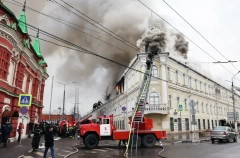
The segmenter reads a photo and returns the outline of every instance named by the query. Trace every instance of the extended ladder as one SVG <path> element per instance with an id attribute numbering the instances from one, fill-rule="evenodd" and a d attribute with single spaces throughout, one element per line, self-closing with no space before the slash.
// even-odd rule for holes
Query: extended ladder
<path id="1" fill-rule="evenodd" d="M 127 146 L 126 151 L 124 155 L 126 157 L 128 157 L 128 149 L 130 144 L 130 140 L 132 140 L 131 147 L 131 151 L 132 149 L 134 138 L 134 130 L 133 132 L 132 139 L 131 137 L 133 125 L 134 123 L 134 127 L 136 127 L 137 132 L 136 149 L 137 149 L 138 138 L 138 134 L 139 124 L 142 123 L 143 123 L 145 106 L 146 105 L 146 101 L 148 94 L 151 78 L 152 74 L 152 70 L 154 57 L 157 53 L 150 53 L 152 52 L 148 53 L 146 64 L 147 66 L 146 71 L 143 78 L 142 85 L 141 85 L 139 94 L 137 100 L 136 106 L 133 114 L 131 123 L 130 128 L 129 137 Z M 137 123 L 138 127 L 135 126 Z M 137 153 L 137 150 L 136 151 Z"/>

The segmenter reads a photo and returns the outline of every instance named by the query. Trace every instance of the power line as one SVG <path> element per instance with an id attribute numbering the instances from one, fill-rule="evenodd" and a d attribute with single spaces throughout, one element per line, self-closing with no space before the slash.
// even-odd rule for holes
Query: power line
<path id="1" fill-rule="evenodd" d="M 114 33 L 113 34 L 106 31 L 95 24 L 91 22 L 87 19 L 72 11 L 61 4 L 57 2 L 54 0 L 49 0 L 52 2 L 56 4 L 62 8 L 68 11 L 69 12 L 73 13 L 73 14 L 87 22 L 101 30 L 106 33 L 113 37 L 119 41 L 127 45 L 133 49 L 139 51 L 139 48 L 136 47 L 131 44 L 131 42 L 129 45 L 129 42 L 122 38 L 121 40 L 121 37 Z M 68 6 L 72 7 L 75 11 L 76 9 L 70 5 Z M 68 5 L 67 2 L 66 4 Z M 112 35 L 114 34 L 115 36 Z M 78 12 L 80 12 L 79 10 Z"/>
<path id="2" fill-rule="evenodd" d="M 165 22 L 180 33 L 181 34 L 190 41 L 201 50 L 210 57 L 216 61 L 217 61 L 217 60 L 203 49 L 189 38 L 180 31 L 170 23 L 158 14 L 145 4 L 139 0 L 138 0 L 139 2 L 151 11 Z M 220 63 L 221 66 L 226 70 L 233 75 L 234 75 L 234 74 Z"/>
<path id="3" fill-rule="evenodd" d="M 36 12 L 45 16 L 54 20 L 67 26 L 71 28 L 87 35 L 98 40 L 107 44 L 118 49 L 127 53 L 133 54 L 134 56 L 136 55 L 130 52 L 127 52 L 127 51 L 114 45 L 103 40 L 87 33 L 76 28 L 65 23 L 63 23 L 65 22 L 69 23 L 68 22 L 57 18 L 52 16 L 50 16 L 46 14 L 40 12 L 36 10 L 29 7 L 25 7 L 28 9 L 32 11 Z M 14 1 L 22 5 L 22 6 L 9 2 L 5 0 L 3 0 L 14 5 L 16 5 L 20 7 L 24 6 L 20 3 L 14 0 L 12 1 Z M 108 35 L 107 35 L 107 36 L 111 37 Z M 65 21 L 63 22 L 60 21 Z"/>
<path id="4" fill-rule="evenodd" d="M 208 43 L 209 44 L 223 57 L 228 61 L 228 60 L 217 48 L 204 37 L 200 32 L 196 29 L 186 20 L 173 8 L 164 0 L 163 1 L 168 7 L 169 5 L 169 9 L 170 8 L 178 15 L 193 29 Z M 237 67 L 232 63 L 230 64 L 238 71 L 239 71 Z"/>

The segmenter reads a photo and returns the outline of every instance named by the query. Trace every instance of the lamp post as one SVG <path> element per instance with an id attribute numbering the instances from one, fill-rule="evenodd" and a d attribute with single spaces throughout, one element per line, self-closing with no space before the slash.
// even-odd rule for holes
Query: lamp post
<path id="1" fill-rule="evenodd" d="M 55 82 L 58 83 L 64 86 L 64 90 L 63 99 L 63 106 L 62 119 L 64 120 L 65 119 L 64 115 L 65 105 L 65 86 L 68 85 L 76 83 L 77 82 L 73 82 L 67 83 L 66 84 L 59 82 Z"/>
<path id="2" fill-rule="evenodd" d="M 57 108 L 59 109 L 59 115 L 58 119 L 60 122 L 60 117 L 61 107 Z"/>

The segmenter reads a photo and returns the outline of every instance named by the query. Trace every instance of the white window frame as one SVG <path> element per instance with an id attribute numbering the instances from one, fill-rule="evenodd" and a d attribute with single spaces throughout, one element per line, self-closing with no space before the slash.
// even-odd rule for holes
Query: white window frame
<path id="1" fill-rule="evenodd" d="M 152 71 L 152 76 L 157 77 L 158 77 L 158 67 L 154 65 L 153 64 Z"/>

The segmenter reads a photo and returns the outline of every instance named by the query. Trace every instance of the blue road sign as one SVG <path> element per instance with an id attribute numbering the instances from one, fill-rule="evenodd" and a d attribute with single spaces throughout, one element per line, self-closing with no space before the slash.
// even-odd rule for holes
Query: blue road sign
<path id="1" fill-rule="evenodd" d="M 20 113 L 24 115 L 28 113 L 28 108 L 24 106 L 20 108 Z"/>
<path id="2" fill-rule="evenodd" d="M 181 111 L 179 112 L 183 111 L 183 105 L 184 104 L 180 103 L 178 105 L 178 111 Z"/>
<path id="3" fill-rule="evenodd" d="M 126 107 L 124 105 L 122 108 L 122 111 L 125 111 L 126 109 Z"/>
<path id="4" fill-rule="evenodd" d="M 32 102 L 32 95 L 30 94 L 20 94 L 19 97 L 18 106 L 31 106 Z"/>

